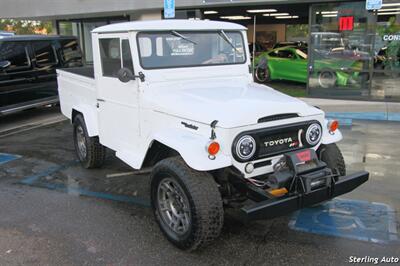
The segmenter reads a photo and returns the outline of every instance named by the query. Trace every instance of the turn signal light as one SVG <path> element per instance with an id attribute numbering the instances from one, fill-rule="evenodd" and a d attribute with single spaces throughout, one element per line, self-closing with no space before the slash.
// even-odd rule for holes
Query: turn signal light
<path id="1" fill-rule="evenodd" d="M 279 197 L 284 195 L 288 193 L 288 190 L 285 188 L 279 188 L 281 189 L 276 189 L 269 191 L 269 193 L 276 197 Z"/>
<path id="2" fill-rule="evenodd" d="M 210 142 L 208 145 L 207 152 L 208 150 L 209 155 L 215 156 L 219 151 L 220 150 L 220 146 L 218 142 L 212 141 L 214 142 Z"/>
<path id="3" fill-rule="evenodd" d="M 331 132 L 335 132 L 339 127 L 339 122 L 336 120 L 331 120 L 330 122 L 329 120 L 328 127 L 329 131 Z"/>

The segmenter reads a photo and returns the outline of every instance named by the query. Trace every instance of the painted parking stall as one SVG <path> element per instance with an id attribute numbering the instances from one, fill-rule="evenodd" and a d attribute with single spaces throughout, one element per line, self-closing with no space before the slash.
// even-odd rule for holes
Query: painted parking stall
<path id="1" fill-rule="evenodd" d="M 393 208 L 386 204 L 366 201 L 337 198 L 322 205 L 312 208 L 307 208 L 299 211 L 294 214 L 288 226 L 293 230 L 316 234 L 346 238 L 375 243 L 386 244 L 399 241 L 396 224 L 395 212 Z"/>
<path id="2" fill-rule="evenodd" d="M 9 162 L 19 159 L 22 156 L 12 154 L 0 153 L 0 166 Z"/>

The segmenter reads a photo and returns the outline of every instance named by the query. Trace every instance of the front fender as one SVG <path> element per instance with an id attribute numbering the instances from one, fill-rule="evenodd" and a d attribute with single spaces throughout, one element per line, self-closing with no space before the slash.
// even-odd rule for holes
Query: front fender
<path id="1" fill-rule="evenodd" d="M 329 132 L 328 127 L 328 122 L 330 122 L 326 119 L 325 118 L 323 125 L 323 134 L 321 143 L 324 144 L 329 144 L 338 142 L 342 140 L 343 138 L 342 134 L 339 129 L 332 133 Z"/>
<path id="2" fill-rule="evenodd" d="M 232 162 L 230 157 L 223 154 L 222 150 L 217 154 L 214 160 L 208 159 L 208 153 L 206 149 L 206 144 L 210 141 L 209 138 L 200 135 L 192 134 L 183 130 L 179 130 L 177 129 L 173 130 L 169 129 L 168 131 L 159 132 L 153 135 L 152 139 L 156 140 L 165 145 L 177 151 L 181 156 L 188 166 L 198 171 L 209 171 L 223 168 L 231 166 Z"/>

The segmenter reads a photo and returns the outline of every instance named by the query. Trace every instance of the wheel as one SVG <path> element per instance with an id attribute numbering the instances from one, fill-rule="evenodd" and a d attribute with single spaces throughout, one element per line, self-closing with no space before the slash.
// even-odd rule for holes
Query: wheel
<path id="1" fill-rule="evenodd" d="M 329 144 L 325 145 L 323 144 L 319 147 L 318 152 L 321 161 L 325 162 L 329 168 L 333 170 L 334 172 L 335 173 L 341 176 L 345 176 L 346 174 L 346 168 L 344 159 L 342 154 L 340 150 L 335 143 L 331 143 L 333 144 Z"/>
<path id="2" fill-rule="evenodd" d="M 151 175 L 151 198 L 152 208 L 154 212 L 155 218 L 161 230 L 168 240 L 180 249 L 187 250 L 194 250 L 206 245 L 219 236 L 223 223 L 224 216 L 222 199 L 218 189 L 217 184 L 209 173 L 196 171 L 192 169 L 179 157 L 171 157 L 163 160 L 156 164 Z"/>
<path id="3" fill-rule="evenodd" d="M 87 130 L 83 116 L 79 114 L 74 119 L 73 125 L 74 127 L 74 139 L 75 149 L 78 157 L 83 166 L 88 169 L 91 168 L 97 168 L 101 167 L 104 163 L 106 155 L 106 148 L 99 143 L 99 137 L 89 137 L 87 131 Z"/>
<path id="4" fill-rule="evenodd" d="M 265 67 L 257 66 L 255 72 L 255 78 L 257 82 L 262 83 L 266 83 L 264 82 L 270 81 L 270 73 L 268 67 Z"/>
<path id="5" fill-rule="evenodd" d="M 318 82 L 320 86 L 321 87 L 327 89 L 334 87 L 336 83 L 336 76 L 334 72 L 330 71 L 323 71 L 318 74 Z"/>

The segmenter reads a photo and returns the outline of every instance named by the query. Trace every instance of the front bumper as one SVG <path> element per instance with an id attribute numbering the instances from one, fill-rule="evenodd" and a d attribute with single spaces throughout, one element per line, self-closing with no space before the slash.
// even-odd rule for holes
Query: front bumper
<path id="1" fill-rule="evenodd" d="M 290 195 L 266 200 L 241 208 L 241 216 L 245 221 L 263 219 L 268 219 L 287 214 L 305 207 L 311 206 L 316 204 L 333 198 L 349 192 L 356 188 L 367 181 L 370 173 L 363 171 L 356 173 L 338 178 L 340 179 L 329 186 L 316 189 L 307 193 Z"/>

